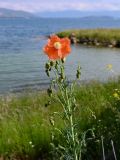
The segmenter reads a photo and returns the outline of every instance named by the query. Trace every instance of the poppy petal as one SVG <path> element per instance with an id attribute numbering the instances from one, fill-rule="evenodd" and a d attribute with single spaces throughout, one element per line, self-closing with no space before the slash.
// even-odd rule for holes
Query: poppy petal
<path id="1" fill-rule="evenodd" d="M 43 48 L 43 51 L 48 55 L 49 59 L 55 60 L 59 59 L 64 58 L 71 52 L 70 44 L 70 40 L 68 38 L 64 38 L 60 39 L 58 36 L 54 35 L 52 35 L 48 41 L 47 45 Z M 60 44 L 60 47 L 55 47 L 56 45 L 54 44 Z"/>
<path id="2" fill-rule="evenodd" d="M 59 59 L 63 56 L 62 55 L 61 51 L 56 49 L 53 47 L 45 46 L 43 49 L 46 54 L 48 55 L 49 59 L 54 60 Z"/>
<path id="3" fill-rule="evenodd" d="M 53 34 L 49 40 L 48 39 L 48 44 L 49 46 L 53 46 L 55 42 L 60 42 L 60 38 L 58 36 L 54 35 Z"/>

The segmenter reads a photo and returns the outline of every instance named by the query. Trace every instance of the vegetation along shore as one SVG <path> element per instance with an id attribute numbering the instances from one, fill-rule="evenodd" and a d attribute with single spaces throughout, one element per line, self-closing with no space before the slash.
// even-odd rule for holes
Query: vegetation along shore
<path id="1" fill-rule="evenodd" d="M 114 48 L 112 47 L 120 48 L 120 29 L 77 29 L 79 30 L 75 29 L 77 30 L 68 30 L 61 32 L 57 33 L 58 36 L 62 38 L 63 37 L 68 37 L 70 38 L 72 43 L 77 43 L 87 45 L 98 46 L 103 47 L 107 47 Z"/>
<path id="2" fill-rule="evenodd" d="M 55 102 L 46 106 L 45 104 L 49 99 L 45 92 L 33 92 L 29 93 L 23 94 L 17 97 L 14 95 L 5 96 L 0 98 L 0 159 L 23 160 L 40 160 L 55 159 L 51 155 L 51 151 L 52 149 L 50 144 L 51 140 L 51 134 L 52 126 L 50 125 L 49 118 L 52 113 L 57 110 L 60 110 L 59 104 Z M 84 84 L 76 88 L 75 92 L 77 103 L 77 110 L 76 114 L 78 126 L 77 127 L 81 137 L 86 130 L 93 129 L 93 135 L 91 135 L 91 132 L 87 132 L 85 144 L 85 150 L 83 149 L 82 155 L 83 159 L 87 159 L 91 160 L 95 159 L 97 160 L 101 159 L 102 153 L 101 136 L 105 137 L 104 138 L 104 145 L 106 157 L 114 153 L 112 152 L 111 139 L 114 143 L 114 145 L 117 156 L 120 158 L 120 152 L 119 148 L 120 140 L 119 136 L 120 134 L 120 103 L 119 96 L 120 84 L 120 80 L 116 81 L 118 82 L 112 81 L 106 82 L 105 84 L 97 82 L 95 82 L 88 84 Z M 57 118 L 55 125 L 60 128 L 63 126 L 60 120 Z M 61 145 L 63 142 L 56 133 L 56 144 L 59 142 Z"/>

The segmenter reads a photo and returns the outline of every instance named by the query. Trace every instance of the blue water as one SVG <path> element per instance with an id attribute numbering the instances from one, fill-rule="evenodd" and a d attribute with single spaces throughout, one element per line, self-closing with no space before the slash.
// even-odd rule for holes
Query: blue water
<path id="1" fill-rule="evenodd" d="M 42 50 L 43 45 L 45 44 L 47 39 L 46 36 L 53 33 L 67 29 L 82 28 L 99 28 L 103 27 L 120 28 L 120 21 L 118 20 L 98 21 L 94 22 L 94 21 L 89 22 L 88 20 L 74 19 L 0 19 L 0 93 L 4 93 L 12 91 L 20 91 L 24 89 L 31 88 L 39 89 L 43 87 L 49 83 L 49 81 L 44 71 L 44 65 L 47 59 Z M 80 63 L 82 67 L 82 74 L 81 79 L 84 80 L 98 79 L 99 80 L 106 80 L 112 76 L 116 76 L 120 74 L 120 49 L 98 48 L 94 48 L 83 46 L 78 45 L 76 46 L 72 46 L 72 52 L 68 58 L 67 57 L 66 68 L 67 74 L 72 81 L 75 74 L 75 69 L 78 63 Z M 114 74 L 106 69 L 106 64 L 113 64 Z"/>

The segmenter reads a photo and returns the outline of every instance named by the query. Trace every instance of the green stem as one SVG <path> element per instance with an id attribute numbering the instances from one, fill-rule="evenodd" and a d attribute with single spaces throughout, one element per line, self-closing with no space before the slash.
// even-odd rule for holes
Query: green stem
<path id="1" fill-rule="evenodd" d="M 74 156 L 75 160 L 78 160 L 77 155 L 76 149 L 75 138 L 75 134 L 73 124 L 73 116 L 70 116 L 71 132 L 72 136 L 72 137 L 74 148 L 73 147 L 74 151 Z"/>
<path id="2" fill-rule="evenodd" d="M 71 146 L 73 155 L 74 156 L 74 160 L 78 160 L 79 159 L 77 153 L 76 144 L 75 135 L 76 135 L 74 127 L 74 117 L 73 117 L 74 115 L 72 107 L 72 97 L 71 99 L 72 94 L 70 93 L 70 96 L 69 93 L 68 88 L 65 84 L 65 78 L 62 83 L 58 81 L 59 74 L 60 74 L 62 69 L 64 75 L 64 69 L 63 69 L 64 67 L 62 63 L 60 61 L 59 64 L 60 67 L 55 69 L 54 73 L 55 73 L 56 78 L 56 82 L 58 87 L 63 100 L 63 101 L 62 103 L 61 98 L 60 100 L 58 96 L 58 98 L 61 103 L 63 107 L 65 115 L 66 115 L 66 119 L 65 122 L 67 119 L 67 122 L 70 126 L 70 137 L 67 137 L 67 139 L 70 145 L 71 145 L 71 143 L 72 141 L 73 146 Z M 73 90 L 72 86 L 70 92 L 71 92 L 72 92 L 72 88 Z"/>
<path id="3" fill-rule="evenodd" d="M 68 92 L 67 87 L 65 91 L 66 91 L 66 96 L 68 104 L 68 106 L 67 106 L 69 111 L 68 115 L 69 115 L 70 124 L 71 134 L 73 144 L 74 158 L 75 160 L 79 160 L 78 159 L 76 148 L 75 135 L 74 124 L 73 120 L 74 122 L 73 114 L 71 106 L 72 108 L 72 106 L 69 101 Z"/>

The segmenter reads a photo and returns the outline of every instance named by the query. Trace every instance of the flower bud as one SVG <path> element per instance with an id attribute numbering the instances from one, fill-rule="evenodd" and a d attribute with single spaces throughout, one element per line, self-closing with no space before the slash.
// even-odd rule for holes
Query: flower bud
<path id="1" fill-rule="evenodd" d="M 64 58 L 60 60 L 63 62 L 61 63 L 65 63 L 66 59 L 67 58 Z"/>
<path id="2" fill-rule="evenodd" d="M 59 64 L 59 61 L 56 61 L 56 64 Z"/>
<path id="3" fill-rule="evenodd" d="M 50 66 L 50 64 L 48 63 L 45 64 L 45 69 L 48 70 L 49 70 Z"/>
<path id="4" fill-rule="evenodd" d="M 52 89 L 50 88 L 48 88 L 47 91 L 49 97 L 53 96 L 52 95 Z"/>
<path id="5" fill-rule="evenodd" d="M 58 79 L 59 82 L 62 83 L 64 79 L 60 76 Z"/>
<path id="6" fill-rule="evenodd" d="M 78 67 L 76 75 L 76 78 L 79 79 L 81 74 L 80 68 L 81 69 L 79 65 Z"/>
<path id="7" fill-rule="evenodd" d="M 61 67 L 61 74 L 65 73 L 64 72 L 64 67 Z"/>
<path id="8" fill-rule="evenodd" d="M 81 73 L 77 72 L 76 77 L 78 79 L 80 79 L 80 74 Z"/>
<path id="9" fill-rule="evenodd" d="M 65 79 L 65 76 L 63 72 L 60 74 L 61 79 Z"/>
<path id="10" fill-rule="evenodd" d="M 50 75 L 49 70 L 47 70 L 45 71 L 48 77 L 50 77 Z"/>
<path id="11" fill-rule="evenodd" d="M 54 61 L 50 61 L 50 66 L 53 67 L 54 65 Z"/>
<path id="12" fill-rule="evenodd" d="M 55 65 L 55 69 L 58 69 L 58 62 L 56 61 Z"/>
<path id="13" fill-rule="evenodd" d="M 49 71 L 51 71 L 51 68 L 49 68 Z"/>

